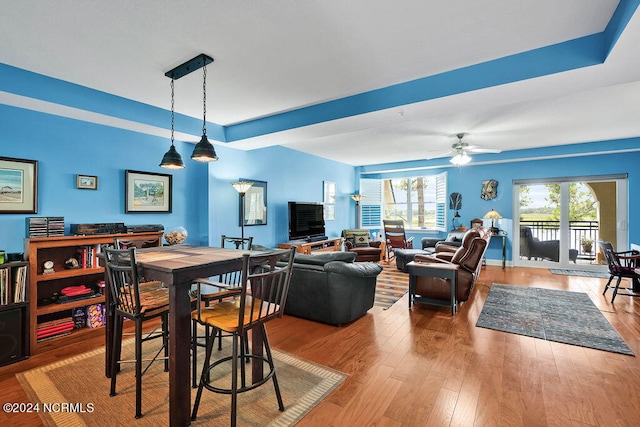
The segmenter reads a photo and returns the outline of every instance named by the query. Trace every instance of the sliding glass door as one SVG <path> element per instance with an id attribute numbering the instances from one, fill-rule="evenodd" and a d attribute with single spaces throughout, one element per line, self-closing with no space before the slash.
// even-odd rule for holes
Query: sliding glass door
<path id="1" fill-rule="evenodd" d="M 627 221 L 626 176 L 594 176 L 536 180 L 522 180 L 514 181 L 514 229 L 518 231 L 514 237 L 514 265 L 577 269 L 584 270 L 601 270 L 605 262 L 598 245 L 600 239 L 612 242 L 616 248 L 627 249 Z"/>

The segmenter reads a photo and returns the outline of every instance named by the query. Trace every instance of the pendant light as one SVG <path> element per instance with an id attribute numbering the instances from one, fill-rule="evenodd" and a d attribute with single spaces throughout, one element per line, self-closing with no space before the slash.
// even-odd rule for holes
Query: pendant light
<path id="1" fill-rule="evenodd" d="M 169 150 L 165 153 L 162 159 L 160 166 L 164 168 L 171 169 L 182 169 L 185 167 L 181 156 L 177 151 L 174 145 L 174 83 L 175 81 L 172 77 L 170 87 L 171 85 L 171 146 Z"/>
<path id="2" fill-rule="evenodd" d="M 192 159 L 201 162 L 206 162 L 217 161 L 218 159 L 213 146 L 209 141 L 206 134 L 206 77 L 207 73 L 206 64 L 203 67 L 203 125 L 202 130 L 203 134 L 199 143 L 195 147 L 191 156 Z"/>
<path id="3" fill-rule="evenodd" d="M 200 141 L 195 147 L 191 157 L 194 160 L 202 162 L 214 161 L 218 159 L 212 144 L 208 141 L 206 133 L 206 65 L 213 62 L 213 58 L 205 54 L 201 54 L 166 72 L 165 76 L 171 78 L 171 146 L 168 152 L 164 156 L 160 165 L 162 167 L 172 169 L 180 169 L 184 168 L 184 164 L 180 155 L 175 148 L 174 143 L 174 81 L 198 69 L 203 68 L 204 77 L 203 80 L 203 134 Z"/>

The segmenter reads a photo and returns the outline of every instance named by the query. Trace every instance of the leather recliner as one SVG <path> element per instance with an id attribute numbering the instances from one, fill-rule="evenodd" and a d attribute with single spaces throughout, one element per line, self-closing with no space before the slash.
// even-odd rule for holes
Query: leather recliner
<path id="1" fill-rule="evenodd" d="M 356 252 L 327 252 L 315 255 L 295 254 L 293 268 L 289 290 L 284 312 L 290 315 L 334 325 L 340 325 L 351 322 L 364 315 L 374 304 L 377 276 L 382 272 L 382 267 L 376 263 L 355 263 Z"/>
<path id="2" fill-rule="evenodd" d="M 485 229 L 474 229 L 479 234 L 468 233 L 468 241 L 455 251 L 450 260 L 446 260 L 434 255 L 416 255 L 415 260 L 411 265 L 415 268 L 423 268 L 427 269 L 431 266 L 445 264 L 458 266 L 456 274 L 457 292 L 456 296 L 458 302 L 467 301 L 481 270 L 483 258 L 491 235 Z M 410 298 L 414 297 L 422 298 L 424 302 L 430 300 L 446 302 L 451 301 L 451 288 L 449 280 L 437 277 L 431 277 L 416 275 L 415 295 L 409 295 Z"/>

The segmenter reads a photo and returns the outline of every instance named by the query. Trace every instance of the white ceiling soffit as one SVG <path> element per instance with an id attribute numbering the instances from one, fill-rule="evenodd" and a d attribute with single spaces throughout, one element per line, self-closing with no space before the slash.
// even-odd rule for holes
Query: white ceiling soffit
<path id="1" fill-rule="evenodd" d="M 399 99 L 392 107 L 360 113 L 348 105 L 349 97 L 437 75 L 602 33 L 617 9 L 636 9 L 637 0 L 497 1 L 480 2 L 469 0 L 435 4 L 418 0 L 396 1 L 250 1 L 220 2 L 150 0 L 97 2 L 63 0 L 56 2 L 19 2 L 0 0 L 2 11 L 0 30 L 0 62 L 158 107 L 168 109 L 170 90 L 164 72 L 202 52 L 212 56 L 215 62 L 208 67 L 207 118 L 211 122 L 227 126 L 228 135 L 241 135 L 227 146 L 243 149 L 280 145 L 349 164 L 360 165 L 419 159 L 449 149 L 459 131 L 468 133 L 465 142 L 506 150 L 640 136 L 638 109 L 640 70 L 636 48 L 640 43 L 638 13 L 631 18 L 605 63 L 468 91 L 405 104 L 412 94 L 391 93 Z M 201 74 L 195 73 L 176 82 L 176 111 L 196 118 L 202 116 Z M 336 103 L 335 119 L 314 121 L 313 109 L 299 110 L 331 101 Z M 285 122 L 299 112 L 307 116 L 305 125 L 289 129 Z M 284 125 L 272 118 L 284 112 Z M 253 128 L 246 137 L 235 129 Z"/>

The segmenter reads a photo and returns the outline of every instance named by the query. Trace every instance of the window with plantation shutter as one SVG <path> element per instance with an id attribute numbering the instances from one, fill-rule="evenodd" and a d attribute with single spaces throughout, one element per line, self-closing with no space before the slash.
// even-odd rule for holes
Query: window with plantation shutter
<path id="1" fill-rule="evenodd" d="M 361 223 L 363 227 L 379 227 L 384 219 L 399 219 L 405 223 L 405 229 L 412 230 L 431 230 L 446 231 L 447 174 L 444 172 L 440 174 L 424 176 L 386 179 L 360 179 L 360 193 L 367 196 L 361 203 Z"/>
<path id="2" fill-rule="evenodd" d="M 382 191 L 382 181 L 379 179 L 360 179 L 360 193 L 367 196 L 360 202 L 361 210 L 360 208 L 361 218 L 360 223 L 362 227 L 379 227 L 382 222 L 381 213 Z"/>

